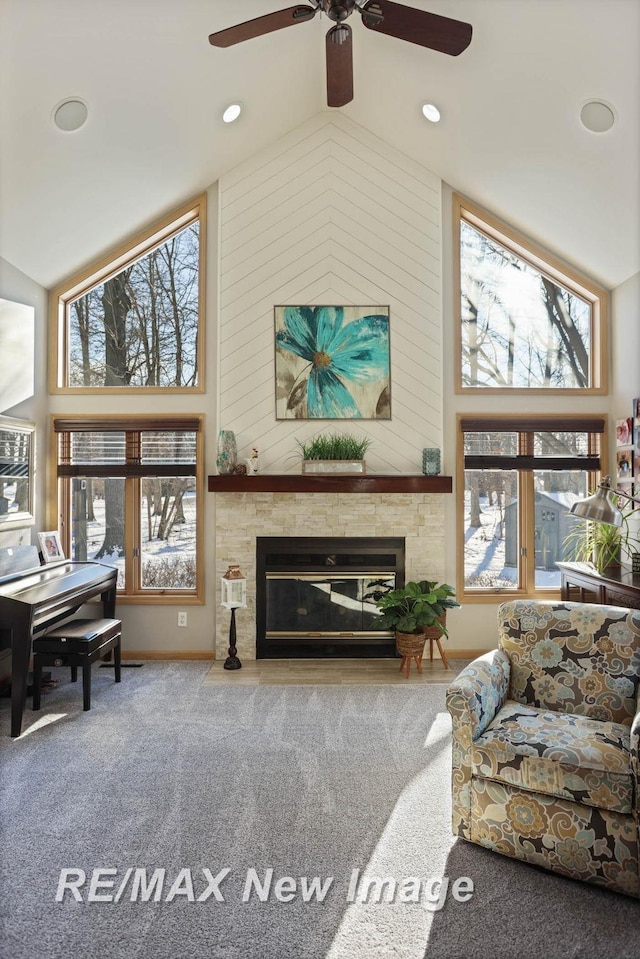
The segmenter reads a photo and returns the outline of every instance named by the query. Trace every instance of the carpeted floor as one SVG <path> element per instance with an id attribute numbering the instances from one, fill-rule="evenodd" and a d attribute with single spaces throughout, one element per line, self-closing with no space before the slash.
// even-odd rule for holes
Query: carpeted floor
<path id="1" fill-rule="evenodd" d="M 9 701 L 0 701 L 2 797 L 0 908 L 4 930 L 0 951 L 8 959 L 120 959 L 368 959 L 558 959 L 568 957 L 619 959 L 639 956 L 640 903 L 513 862 L 451 837 L 449 827 L 449 720 L 444 708 L 444 686 L 206 686 L 207 663 L 163 663 L 123 670 L 123 683 L 114 685 L 112 671 L 94 667 L 92 710 L 83 714 L 81 686 L 68 683 L 68 671 L 53 670 L 61 685 L 44 696 L 40 715 L 27 710 L 22 738 L 9 739 Z M 467 877 L 474 882 L 473 898 L 461 903 L 453 895 L 454 881 Z M 352 890 L 354 872 L 373 881 L 367 902 L 360 883 Z M 60 888 L 61 870 L 81 885 Z"/>

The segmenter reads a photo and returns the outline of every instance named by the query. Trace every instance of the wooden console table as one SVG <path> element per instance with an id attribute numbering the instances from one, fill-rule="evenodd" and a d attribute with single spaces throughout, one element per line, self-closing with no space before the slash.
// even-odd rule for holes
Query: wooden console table
<path id="1" fill-rule="evenodd" d="M 557 565 L 561 572 L 561 600 L 572 600 L 582 602 L 591 602 L 640 609 L 640 575 L 632 573 L 630 569 L 623 567 L 607 569 L 605 573 L 599 573 L 588 563 L 568 563 L 558 562 Z"/>

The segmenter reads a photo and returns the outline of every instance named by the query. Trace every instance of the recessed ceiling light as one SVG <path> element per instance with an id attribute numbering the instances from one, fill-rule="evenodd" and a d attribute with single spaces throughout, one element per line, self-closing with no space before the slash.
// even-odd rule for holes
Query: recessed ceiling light
<path id="1" fill-rule="evenodd" d="M 616 119 L 614 110 L 612 106 L 602 100 L 590 100 L 583 105 L 580 114 L 580 119 L 584 127 L 591 132 L 598 133 L 604 133 L 611 129 Z"/>
<path id="2" fill-rule="evenodd" d="M 230 105 L 224 110 L 222 118 L 225 123 L 230 123 L 235 121 L 240 115 L 242 109 L 241 104 L 235 103 Z"/>
<path id="3" fill-rule="evenodd" d="M 431 122 L 436 123 L 440 121 L 441 115 L 439 109 L 433 104 L 429 103 L 425 103 L 422 107 L 422 112 L 425 118 Z"/>
<path id="4" fill-rule="evenodd" d="M 78 97 L 72 97 L 64 100 L 59 103 L 54 107 L 52 115 L 53 121 L 57 128 L 64 132 L 72 132 L 81 128 L 86 122 L 88 115 L 88 109 L 86 103 Z"/>

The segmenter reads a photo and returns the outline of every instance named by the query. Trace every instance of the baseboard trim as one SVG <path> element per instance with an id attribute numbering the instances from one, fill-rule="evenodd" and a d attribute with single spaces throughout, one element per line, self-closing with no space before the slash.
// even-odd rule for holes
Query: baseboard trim
<path id="1" fill-rule="evenodd" d="M 214 652 L 206 651 L 192 651 L 176 650 L 172 651 L 156 650 L 122 650 L 122 660 L 144 659 L 151 660 L 215 661 Z M 474 648 L 468 649 L 450 649 L 445 644 L 443 648 L 448 658 L 455 659 L 474 659 L 491 650 Z"/>
<path id="2" fill-rule="evenodd" d="M 158 650 L 123 650 L 121 655 L 123 660 L 143 659 L 146 660 L 177 660 L 192 661 L 196 660 L 209 661 L 214 661 L 215 657 L 212 651 L 192 651 L 176 650 L 172 651 Z"/>
<path id="3" fill-rule="evenodd" d="M 442 645 L 447 658 L 456 659 L 470 659 L 472 660 L 492 650 L 487 648 L 455 649 L 449 648 L 446 643 Z"/>

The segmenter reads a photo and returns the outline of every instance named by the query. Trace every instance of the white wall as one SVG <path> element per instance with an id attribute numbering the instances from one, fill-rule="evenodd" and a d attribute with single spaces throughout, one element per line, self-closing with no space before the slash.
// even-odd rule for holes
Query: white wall
<path id="1" fill-rule="evenodd" d="M 32 543 L 37 546 L 36 530 L 44 528 L 45 476 L 44 466 L 46 451 L 47 395 L 42 386 L 45 381 L 47 346 L 47 291 L 4 259 L 0 258 L 0 298 L 33 307 L 35 315 L 35 339 L 34 378 L 36 385 L 34 395 L 9 409 L 0 409 L 3 414 L 36 423 L 37 433 L 36 461 L 35 510 L 36 522 L 34 526 L 0 533 L 0 546 Z"/>
<path id="2" fill-rule="evenodd" d="M 261 469 L 274 472 L 298 471 L 295 438 L 305 439 L 321 430 L 342 429 L 374 440 L 367 454 L 368 469 L 379 472 L 420 472 L 422 447 L 441 445 L 442 387 L 440 228 L 440 180 L 426 169 L 336 112 L 323 112 L 220 180 L 220 354 L 219 425 L 236 433 L 242 457 L 250 454 L 253 445 L 259 448 Z M 339 304 L 390 306 L 392 420 L 382 421 L 276 421 L 274 373 L 274 305 Z"/>
<path id="3" fill-rule="evenodd" d="M 0 547 L 37 544 L 36 531 L 44 528 L 45 475 L 43 466 L 45 450 L 43 439 L 46 434 L 47 396 L 45 391 L 36 387 L 35 395 L 8 409 L 0 409 L 3 414 L 36 423 L 35 521 L 35 525 L 0 532 Z M 0 298 L 33 307 L 35 316 L 35 339 L 34 378 L 36 384 L 43 384 L 41 372 L 45 367 L 46 351 L 46 290 L 5 260 L 0 257 Z M 0 648 L 0 679 L 8 678 L 10 671 L 10 650 Z"/>
<path id="4" fill-rule="evenodd" d="M 640 315 L 640 273 L 637 273 L 615 289 L 612 296 L 614 321 L 612 332 L 612 373 L 611 414 L 613 421 L 630 416 L 632 412 L 631 400 L 640 396 L 640 323 L 638 319 Z M 640 545 L 640 513 L 629 520 Z M 611 446 L 611 462 L 615 462 L 615 437 L 612 429 Z M 635 495 L 640 497 L 640 476 L 634 476 Z"/>
<path id="5" fill-rule="evenodd" d="M 614 419 L 624 418 L 631 415 L 630 399 L 640 396 L 640 298 L 640 273 L 637 273 L 613 291 L 612 298 L 613 321 L 612 326 L 612 369 L 611 414 Z M 612 435 L 611 453 L 615 453 L 615 441 Z"/>

